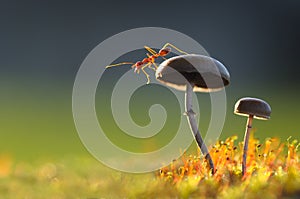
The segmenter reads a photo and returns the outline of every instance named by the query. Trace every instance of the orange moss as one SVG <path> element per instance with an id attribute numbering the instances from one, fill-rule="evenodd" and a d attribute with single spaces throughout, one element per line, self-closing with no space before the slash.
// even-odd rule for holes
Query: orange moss
<path id="1" fill-rule="evenodd" d="M 200 151 L 196 156 L 183 154 L 181 159 L 174 161 L 168 166 L 161 168 L 159 174 L 160 178 L 175 184 L 184 180 L 191 178 L 197 178 L 199 182 L 204 179 L 211 178 L 215 179 L 218 182 L 228 182 L 227 184 L 233 183 L 236 179 L 246 180 L 252 176 L 257 174 L 262 175 L 267 179 L 271 176 L 282 170 L 287 171 L 291 168 L 298 170 L 300 169 L 299 156 L 297 152 L 299 145 L 297 140 L 290 142 L 289 140 L 285 143 L 281 143 L 278 138 L 267 138 L 264 143 L 261 144 L 258 139 L 254 139 L 253 134 L 250 137 L 247 161 L 247 174 L 242 178 L 241 171 L 241 167 L 243 143 L 239 143 L 236 145 L 237 136 L 228 137 L 225 141 L 219 141 L 211 147 L 210 154 L 213 160 L 216 170 L 215 174 L 211 176 L 208 164 L 204 157 L 200 155 Z"/>

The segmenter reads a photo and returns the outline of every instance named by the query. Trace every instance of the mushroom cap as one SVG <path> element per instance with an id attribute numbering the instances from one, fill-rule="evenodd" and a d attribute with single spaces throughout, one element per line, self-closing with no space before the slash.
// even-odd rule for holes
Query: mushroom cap
<path id="1" fill-rule="evenodd" d="M 220 90 L 224 88 L 224 86 L 228 85 L 230 81 L 230 77 L 229 73 L 223 64 L 215 59 L 204 55 L 189 54 L 187 55 L 182 55 L 173 57 L 166 60 L 160 64 L 156 71 L 156 79 L 161 82 L 167 85 L 176 89 L 185 91 L 187 83 L 193 84 L 193 90 L 196 92 L 208 92 Z"/>
<path id="2" fill-rule="evenodd" d="M 234 112 L 236 114 L 246 116 L 252 115 L 255 117 L 253 118 L 265 120 L 270 119 L 271 112 L 271 108 L 269 104 L 263 100 L 255 98 L 247 97 L 243 98 L 242 98 L 236 102 Z"/>

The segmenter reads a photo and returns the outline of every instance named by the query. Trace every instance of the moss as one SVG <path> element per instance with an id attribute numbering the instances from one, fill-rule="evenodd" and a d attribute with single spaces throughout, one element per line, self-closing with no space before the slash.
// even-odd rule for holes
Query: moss
<path id="1" fill-rule="evenodd" d="M 198 153 L 189 155 L 184 153 L 181 158 L 173 162 L 155 173 L 143 174 L 128 174 L 109 169 L 90 157 L 69 157 L 62 160 L 52 160 L 32 162 L 16 162 L 11 158 L 6 156 L 2 158 L 3 170 L 0 179 L 0 196 L 5 199 L 32 198 L 92 198 L 96 199 L 105 198 L 216 198 L 263 198 L 267 199 L 280 198 L 300 198 L 300 169 L 298 147 L 298 142 L 290 140 L 283 144 L 276 138 L 268 139 L 261 143 L 252 136 L 250 140 L 249 149 L 248 167 L 246 176 L 241 176 L 241 169 L 242 143 L 236 143 L 236 137 L 231 137 L 223 141 L 217 142 L 210 150 L 217 169 L 216 174 L 212 176 L 205 159 Z"/>

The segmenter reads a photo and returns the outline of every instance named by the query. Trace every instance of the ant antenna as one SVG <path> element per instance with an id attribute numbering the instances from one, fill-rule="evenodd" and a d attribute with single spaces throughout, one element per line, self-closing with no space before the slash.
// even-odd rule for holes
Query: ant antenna
<path id="1" fill-rule="evenodd" d="M 129 64 L 136 64 L 132 62 L 121 62 L 123 63 L 114 64 L 106 66 L 105 68 L 110 68 L 116 66 L 124 65 Z"/>

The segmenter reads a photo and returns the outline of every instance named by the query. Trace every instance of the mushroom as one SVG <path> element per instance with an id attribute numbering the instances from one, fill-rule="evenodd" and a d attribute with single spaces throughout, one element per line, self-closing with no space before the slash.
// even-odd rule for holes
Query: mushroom
<path id="1" fill-rule="evenodd" d="M 189 125 L 192 132 L 195 137 L 197 143 L 200 148 L 202 153 L 206 158 L 213 173 L 215 172 L 215 168 L 207 147 L 204 142 L 199 131 L 198 126 L 195 119 L 195 114 L 192 109 L 192 92 L 209 92 L 221 90 L 224 86 L 228 85 L 230 80 L 230 76 L 227 70 L 223 64 L 213 58 L 201 55 L 189 54 L 185 55 L 176 56 L 166 60 L 160 64 L 156 71 L 156 79 L 162 83 L 178 90 L 185 91 L 185 115 L 187 116 Z"/>
<path id="2" fill-rule="evenodd" d="M 243 151 L 242 170 L 242 175 L 245 175 L 246 171 L 246 163 L 248 147 L 249 137 L 252 126 L 252 124 L 253 118 L 262 120 L 266 120 L 270 119 L 271 109 L 270 105 L 266 102 L 260 99 L 255 98 L 245 97 L 246 98 L 242 98 L 236 102 L 234 110 L 234 114 L 246 116 L 248 117 L 247 122 L 246 129 L 244 137 L 244 147 Z"/>

